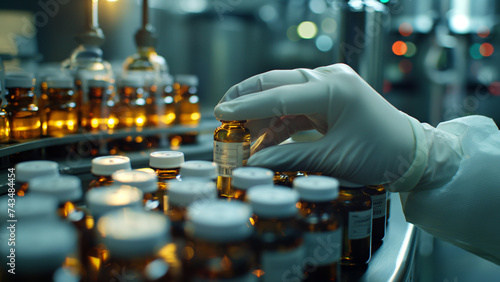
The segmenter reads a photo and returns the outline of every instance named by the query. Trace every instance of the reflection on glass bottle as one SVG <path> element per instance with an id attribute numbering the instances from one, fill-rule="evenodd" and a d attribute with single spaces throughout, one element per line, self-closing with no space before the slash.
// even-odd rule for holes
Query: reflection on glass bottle
<path id="1" fill-rule="evenodd" d="M 43 114 L 43 124 L 42 126 L 45 130 L 47 136 L 60 137 L 69 134 L 78 132 L 78 113 L 76 92 L 74 90 L 74 81 L 72 77 L 66 76 L 47 77 L 45 80 L 47 87 L 44 103 Z"/>
<path id="2" fill-rule="evenodd" d="M 176 75 L 175 78 L 174 88 L 175 94 L 174 98 L 176 118 L 175 123 L 185 126 L 197 126 L 201 117 L 198 93 L 198 77 L 194 75 L 189 75 L 185 74 L 183 75 Z M 170 141 L 172 146 L 177 146 L 181 144 L 191 144 L 196 142 L 197 134 L 196 130 L 193 131 L 169 136 Z"/>
<path id="3" fill-rule="evenodd" d="M 114 107 L 113 96 L 113 89 L 111 83 L 106 80 L 92 79 L 87 81 L 88 91 L 85 96 L 88 96 L 88 101 L 83 103 L 81 108 L 82 116 L 82 127 L 87 130 L 91 131 L 100 130 L 113 129 L 118 124 L 118 120 L 115 115 L 110 113 L 110 109 Z"/>

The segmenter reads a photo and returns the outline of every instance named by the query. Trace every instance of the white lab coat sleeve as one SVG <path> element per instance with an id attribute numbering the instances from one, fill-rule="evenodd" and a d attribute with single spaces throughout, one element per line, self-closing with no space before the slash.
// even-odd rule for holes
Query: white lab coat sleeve
<path id="1" fill-rule="evenodd" d="M 424 134 L 416 134 L 417 144 L 417 151 L 428 152 L 425 170 L 417 184 L 410 189 L 400 189 L 404 213 L 407 220 L 430 234 L 456 245 L 500 265 L 500 132 L 495 124 L 491 119 L 481 116 L 470 116 L 442 123 L 435 129 L 428 125 L 423 125 Z M 392 187 L 394 192 L 399 187 Z M 419 145 L 427 148 L 418 148 Z"/>

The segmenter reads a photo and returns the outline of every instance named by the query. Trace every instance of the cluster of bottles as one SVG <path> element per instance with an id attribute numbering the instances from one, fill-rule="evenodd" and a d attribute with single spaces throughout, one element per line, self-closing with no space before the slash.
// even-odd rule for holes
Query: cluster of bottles
<path id="1" fill-rule="evenodd" d="M 192 75 L 179 75 L 174 78 L 168 75 L 164 75 L 160 85 L 149 84 L 143 76 L 132 72 L 123 75 L 116 83 L 116 91 L 114 84 L 108 79 L 90 79 L 83 82 L 66 73 L 60 72 L 41 77 L 39 85 L 35 85 L 35 78 L 28 74 L 10 74 L 5 77 L 5 96 L 6 104 L 0 111 L 0 142 L 17 141 L 36 138 L 43 136 L 59 137 L 83 131 L 111 130 L 115 129 L 153 127 L 166 127 L 174 124 L 189 125 L 197 125 L 200 118 L 199 100 L 197 94 L 198 78 Z M 189 133 L 170 137 L 176 144 L 194 142 L 197 133 Z"/>

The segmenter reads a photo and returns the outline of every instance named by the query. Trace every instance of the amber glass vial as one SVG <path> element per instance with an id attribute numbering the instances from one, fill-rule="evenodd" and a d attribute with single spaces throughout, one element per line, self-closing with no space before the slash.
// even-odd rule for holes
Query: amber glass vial
<path id="1" fill-rule="evenodd" d="M 131 170 L 133 171 L 124 170 L 120 170 L 112 173 L 112 178 L 116 184 L 121 185 L 128 185 L 140 189 L 143 193 L 143 204 L 146 211 L 159 211 L 160 202 L 162 199 L 158 197 L 157 193 L 158 189 L 158 184 L 157 186 L 158 179 L 156 175 L 143 171 Z"/>
<path id="2" fill-rule="evenodd" d="M 118 124 L 115 128 L 140 128 L 144 126 L 146 122 L 146 110 L 145 105 L 146 101 L 144 96 L 145 92 L 143 88 L 144 82 L 139 75 L 128 75 L 119 79 L 118 88 L 118 94 L 119 100 L 115 105 L 112 110 L 115 115 L 118 119 Z"/>
<path id="3" fill-rule="evenodd" d="M 173 179 L 178 179 L 180 176 L 180 167 L 183 162 L 184 164 L 184 153 L 177 151 L 158 151 L 150 153 L 149 164 L 150 168 L 154 170 L 158 178 L 158 187 L 157 196 L 160 200 L 159 210 L 165 213 L 168 209 L 168 189 L 166 181 Z"/>
<path id="4" fill-rule="evenodd" d="M 47 136 L 59 137 L 78 132 L 78 112 L 76 92 L 74 90 L 74 81 L 72 77 L 66 76 L 61 76 L 57 77 L 49 77 L 46 79 L 47 89 L 47 99 L 44 103 L 43 114 L 43 122 L 42 126 Z"/>
<path id="5" fill-rule="evenodd" d="M 175 123 L 176 117 L 176 111 L 174 99 L 175 97 L 174 84 L 174 80 L 172 76 L 167 74 L 162 74 L 161 79 L 160 87 L 159 91 L 161 92 L 163 101 L 159 103 L 163 105 L 163 111 L 162 115 L 160 119 L 160 123 L 164 126 L 169 126 Z"/>
<path id="6" fill-rule="evenodd" d="M 252 212 L 247 204 L 235 201 L 231 202 L 223 201 L 200 201 L 188 206 L 188 221 L 185 229 L 187 237 L 186 246 L 184 250 L 183 264 L 185 265 L 185 277 L 187 281 L 224 281 L 224 279 L 232 279 L 229 281 L 254 281 L 255 277 L 252 273 L 252 267 L 254 263 L 254 255 L 252 251 L 250 239 L 254 227 L 248 222 Z"/>
<path id="7" fill-rule="evenodd" d="M 101 157 L 93 158 L 91 165 L 91 173 L 96 177 L 89 184 L 89 189 L 99 187 L 113 185 L 114 181 L 111 176 L 115 172 L 119 170 L 131 170 L 131 166 L 130 159 L 125 156 L 105 156 Z"/>
<path id="8" fill-rule="evenodd" d="M 231 187 L 229 192 L 225 194 L 221 195 L 222 197 L 244 201 L 249 188 L 259 185 L 273 185 L 273 171 L 268 169 L 263 168 L 251 167 L 241 167 L 233 170 L 231 182 Z"/>
<path id="9" fill-rule="evenodd" d="M 0 143 L 6 143 L 9 141 L 10 137 L 10 127 L 8 115 L 2 104 L 2 98 L 0 95 Z"/>
<path id="10" fill-rule="evenodd" d="M 304 232 L 304 239 L 306 251 L 303 267 L 304 271 L 303 281 L 340 281 L 340 262 L 342 246 L 342 236 L 343 230 L 341 217 L 337 212 L 335 208 L 334 202 L 337 198 L 339 193 L 337 180 L 333 178 L 324 176 L 297 177 L 293 183 L 294 188 L 298 191 L 300 199 L 298 204 L 300 216 L 301 227 Z M 318 256 L 319 249 L 326 253 L 324 256 Z M 325 251 L 325 242 L 328 242 L 328 247 Z"/>
<path id="11" fill-rule="evenodd" d="M 293 271 L 294 267 L 301 266 L 304 258 L 305 251 L 303 240 L 302 232 L 299 225 L 297 204 L 299 197 L 296 191 L 287 188 L 270 185 L 250 188 L 247 194 L 247 199 L 250 203 L 253 211 L 252 219 L 254 224 L 255 231 L 255 241 L 257 256 L 257 265 L 253 272 L 259 279 L 259 281 L 269 282 L 282 281 L 294 281 L 293 277 L 294 275 Z"/>
<path id="12" fill-rule="evenodd" d="M 371 198 L 362 191 L 364 187 L 341 187 L 338 200 L 337 201 L 338 209 L 341 214 L 345 224 L 344 228 L 342 254 L 341 261 L 343 265 L 363 265 L 369 262 L 371 257 L 372 211 L 372 203 Z"/>
<path id="13" fill-rule="evenodd" d="M 90 131 L 112 129 L 117 125 L 118 121 L 115 117 L 110 115 L 110 106 L 107 101 L 112 101 L 113 90 L 109 81 L 105 80 L 92 79 L 87 81 L 88 87 L 87 95 L 82 95 L 89 100 L 83 100 L 82 103 L 81 126 L 86 130 Z M 111 105 L 112 108 L 115 105 Z"/>
<path id="14" fill-rule="evenodd" d="M 28 161 L 19 163 L 15 166 L 15 170 L 17 183 L 16 182 L 17 192 L 16 192 L 18 196 L 24 196 L 28 192 L 29 182 L 30 180 L 40 176 L 59 176 L 59 167 L 57 163 L 52 161 Z"/>
<path id="15" fill-rule="evenodd" d="M 195 126 L 199 124 L 200 116 L 201 118 L 198 91 L 198 77 L 194 75 L 183 74 L 181 75 L 176 75 L 173 87 L 175 92 L 174 100 L 175 104 L 175 117 L 176 115 L 175 123 L 186 126 Z M 172 146 L 176 146 L 180 144 L 188 144 L 196 142 L 197 135 L 197 131 L 193 131 L 180 134 L 176 134 L 169 136 Z"/>
<path id="16" fill-rule="evenodd" d="M 218 166 L 218 170 L 217 187 L 221 195 L 230 195 L 231 187 L 231 178 L 233 169 L 239 167 L 246 166 L 247 161 L 250 156 L 250 131 L 244 125 L 245 121 L 221 121 L 222 125 L 215 130 L 214 135 L 214 161 Z"/>
<path id="17" fill-rule="evenodd" d="M 126 209 L 104 215 L 98 222 L 97 230 L 105 247 L 109 252 L 109 259 L 104 263 L 99 275 L 99 281 L 112 281 L 116 279 L 117 273 L 121 277 L 134 277 L 133 281 L 172 281 L 169 276 L 170 268 L 166 261 L 160 257 L 159 250 L 166 245 L 169 238 L 169 225 L 167 220 L 162 214 Z"/>
<path id="18" fill-rule="evenodd" d="M 372 235 L 372 252 L 379 248 L 382 244 L 385 236 L 386 230 L 387 196 L 387 192 L 382 185 L 377 185 L 375 186 L 366 186 L 363 190 L 364 193 L 370 196 L 372 202 L 373 212 Z"/>
<path id="19" fill-rule="evenodd" d="M 16 75 L 7 75 L 5 79 L 6 93 L 5 97 L 6 97 L 7 104 L 5 108 L 9 118 L 10 132 L 10 139 L 16 141 L 37 138 L 41 136 L 41 114 L 37 104 L 36 97 L 34 90 L 35 79 L 31 76 L 26 74 L 20 74 Z"/>

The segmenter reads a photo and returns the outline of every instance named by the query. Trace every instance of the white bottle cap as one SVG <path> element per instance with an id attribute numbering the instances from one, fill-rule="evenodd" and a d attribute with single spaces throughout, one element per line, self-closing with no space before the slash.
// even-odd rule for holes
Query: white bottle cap
<path id="1" fill-rule="evenodd" d="M 58 164 L 52 161 L 29 161 L 25 162 L 18 163 L 15 167 L 15 172 L 17 180 L 21 182 L 27 182 L 33 178 L 39 176 L 46 176 L 48 175 L 55 176 L 59 175 L 59 171 Z"/>
<path id="2" fill-rule="evenodd" d="M 127 207 L 141 209 L 142 207 L 142 203 L 143 195 L 142 191 L 134 187 L 123 185 L 113 185 L 99 188 L 91 189 L 86 193 L 86 202 L 87 206 L 94 218 L 98 218 L 107 212 Z"/>
<path id="3" fill-rule="evenodd" d="M 34 76 L 27 73 L 18 73 L 16 74 L 8 74 L 5 78 L 5 87 L 8 88 L 30 88 L 34 87 L 35 81 L 35 80 Z"/>
<path id="4" fill-rule="evenodd" d="M 87 81 L 87 83 L 88 87 L 92 87 L 105 88 L 109 87 L 111 84 L 112 83 L 106 80 L 98 79 L 91 79 Z"/>
<path id="5" fill-rule="evenodd" d="M 186 74 L 180 74 L 175 76 L 175 81 L 181 85 L 196 86 L 198 86 L 199 80 L 198 82 L 198 78 L 196 75 Z"/>
<path id="6" fill-rule="evenodd" d="M 70 89 L 74 88 L 74 80 L 72 77 L 68 76 L 50 76 L 45 79 L 45 80 L 47 84 L 47 88 L 70 88 Z"/>
<path id="7" fill-rule="evenodd" d="M 153 254 L 166 244 L 169 240 L 169 231 L 170 227 L 166 217 L 162 214 L 129 209 L 125 209 L 105 214 L 99 220 L 97 224 L 97 230 L 101 236 L 101 240 L 110 252 L 110 256 L 130 258 Z"/>
<path id="8" fill-rule="evenodd" d="M 77 251 L 78 243 L 78 235 L 75 229 L 71 224 L 61 221 L 56 221 L 24 222 L 20 221 L 16 224 L 15 235 L 15 275 L 21 277 L 31 275 L 50 273 L 61 267 L 67 256 Z M 5 266 L 5 260 L 10 260 L 7 257 L 10 253 L 11 246 L 7 245 L 10 231 L 6 228 L 2 228 L 0 235 L 0 241 L 5 243 L 0 244 L 1 261 Z"/>
<path id="9" fill-rule="evenodd" d="M 126 170 L 122 170 L 112 173 L 112 179 L 118 184 L 127 185 L 138 188 L 144 193 L 150 193 L 154 192 L 158 190 L 158 180 L 157 176 L 144 171 L 140 171 L 134 170 L 130 171 Z"/>
<path id="10" fill-rule="evenodd" d="M 207 161 L 188 161 L 181 164 L 180 169 L 181 178 L 197 177 L 213 179 L 217 179 L 217 164 L 213 162 Z"/>
<path id="11" fill-rule="evenodd" d="M 231 185 L 235 188 L 246 190 L 253 186 L 262 185 L 272 185 L 273 183 L 274 172 L 268 169 L 255 167 L 240 167 L 235 169 L 234 169 L 232 174 Z"/>
<path id="12" fill-rule="evenodd" d="M 247 194 L 247 198 L 250 202 L 253 211 L 258 217 L 273 218 L 282 218 L 295 216 L 298 212 L 296 205 L 299 199 L 299 195 L 297 191 L 292 190 L 289 188 L 271 185 L 258 185 L 260 186 L 255 186 L 250 189 Z"/>
<path id="13" fill-rule="evenodd" d="M 222 242 L 239 241 L 244 240 L 251 236 L 254 227 L 248 222 L 251 215 L 251 208 L 246 204 L 241 202 L 233 201 L 229 202 L 220 200 L 208 200 L 206 201 L 199 201 L 194 203 L 188 207 L 188 215 L 189 219 L 186 226 L 186 232 L 192 236 L 198 238 L 213 242 Z"/>
<path id="14" fill-rule="evenodd" d="M 299 193 L 301 199 L 307 201 L 320 202 L 331 201 L 337 199 L 339 192 L 339 182 L 334 178 L 325 176 L 315 175 L 304 177 L 297 177 L 293 182 L 293 186 Z"/>
<path id="15" fill-rule="evenodd" d="M 150 153 L 150 159 L 149 163 L 150 167 L 162 169 L 177 168 L 179 168 L 184 161 L 184 155 L 182 152 L 176 151 L 156 151 L 158 152 L 154 152 Z"/>
<path id="16" fill-rule="evenodd" d="M 97 157 L 92 160 L 91 169 L 91 173 L 95 175 L 104 176 L 111 176 L 112 173 L 121 170 L 131 170 L 131 166 L 130 159 L 125 156 L 105 156 L 101 157 Z"/>
<path id="17" fill-rule="evenodd" d="M 7 208 L 12 208 L 8 206 L 10 197 L 6 196 L 0 197 L 0 220 L 5 223 L 7 219 L 16 219 L 20 222 L 29 221 L 45 221 L 58 219 L 57 212 L 58 203 L 57 199 L 52 196 L 37 194 L 28 194 L 22 197 L 15 197 L 15 213 L 11 213 L 16 217 L 11 218 Z"/>
<path id="18" fill-rule="evenodd" d="M 58 176 L 44 176 L 36 177 L 30 180 L 28 184 L 30 192 L 43 194 L 50 195 L 56 198 L 60 203 L 64 203 L 68 201 L 75 201 L 79 200 L 82 196 L 83 192 L 82 191 L 81 182 L 79 178 L 75 176 L 65 175 L 60 175 Z"/>
<path id="19" fill-rule="evenodd" d="M 184 207 L 196 201 L 210 199 L 216 199 L 217 195 L 217 189 L 215 183 L 205 178 L 190 178 L 180 181 L 174 180 L 168 181 L 168 201 L 171 205 Z"/>
<path id="20" fill-rule="evenodd" d="M 145 83 L 143 78 L 139 75 L 128 74 L 123 76 L 119 79 L 117 84 L 119 88 L 120 87 L 128 87 L 139 88 L 144 87 Z"/>

